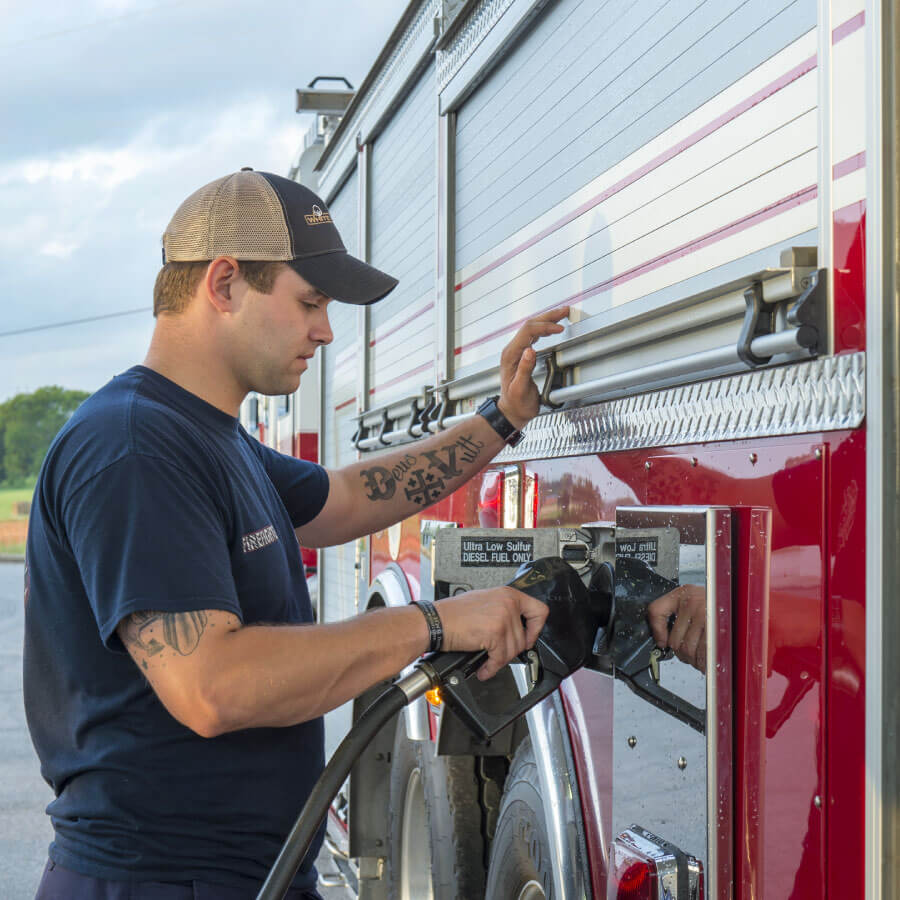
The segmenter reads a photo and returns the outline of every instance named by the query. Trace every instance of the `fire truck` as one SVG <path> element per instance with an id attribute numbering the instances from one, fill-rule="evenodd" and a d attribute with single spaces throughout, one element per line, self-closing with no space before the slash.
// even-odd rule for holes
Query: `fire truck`
<path id="1" fill-rule="evenodd" d="M 560 555 L 588 582 L 614 571 L 616 608 L 590 663 L 522 718 L 489 740 L 478 736 L 433 693 L 406 709 L 365 751 L 329 814 L 328 845 L 359 898 L 608 898 L 779 900 L 900 896 L 897 736 L 900 723 L 897 584 L 898 174 L 898 11 L 886 0 L 411 0 L 359 90 L 317 86 L 298 92 L 298 110 L 317 112 L 317 123 L 293 171 L 322 196 L 351 253 L 400 278 L 396 291 L 372 307 L 330 306 L 334 340 L 319 356 L 316 399 L 281 399 L 283 419 L 318 431 L 318 460 L 334 468 L 409 444 L 463 420 L 499 388 L 499 352 L 526 317 L 566 304 L 573 309 L 563 334 L 537 344 L 541 413 L 490 466 L 456 493 L 392 528 L 319 553 L 318 616 L 324 621 L 509 581 L 521 561 Z M 638 563 L 662 583 L 703 585 L 706 660 L 702 670 L 650 648 L 627 573 Z M 365 696 L 325 718 L 329 754 L 365 705 Z M 497 676 L 497 694 L 528 691 L 527 665 Z"/>

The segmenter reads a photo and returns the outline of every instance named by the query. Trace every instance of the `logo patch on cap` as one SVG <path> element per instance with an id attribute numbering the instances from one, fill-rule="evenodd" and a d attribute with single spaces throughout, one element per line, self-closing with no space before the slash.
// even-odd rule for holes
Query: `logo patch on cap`
<path id="1" fill-rule="evenodd" d="M 312 210 L 312 214 L 306 214 L 304 217 L 307 225 L 333 224 L 330 214 L 317 205 L 313 205 Z"/>

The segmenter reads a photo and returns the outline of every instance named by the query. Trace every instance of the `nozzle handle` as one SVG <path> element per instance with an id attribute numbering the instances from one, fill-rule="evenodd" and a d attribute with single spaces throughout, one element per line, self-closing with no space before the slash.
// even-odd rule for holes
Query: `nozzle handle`
<path id="1" fill-rule="evenodd" d="M 486 651 L 475 654 L 455 653 L 434 654 L 444 658 L 439 661 L 444 674 L 441 678 L 441 694 L 447 704 L 470 729 L 483 740 L 488 740 L 555 690 L 562 681 L 564 676 L 541 664 L 538 678 L 532 689 L 514 704 L 500 713 L 489 712 L 477 699 L 469 680 L 476 678 L 476 690 L 479 683 L 475 674 L 487 657 Z M 535 649 L 540 653 L 541 648 L 539 643 Z M 458 657 L 455 661 L 446 657 Z"/>

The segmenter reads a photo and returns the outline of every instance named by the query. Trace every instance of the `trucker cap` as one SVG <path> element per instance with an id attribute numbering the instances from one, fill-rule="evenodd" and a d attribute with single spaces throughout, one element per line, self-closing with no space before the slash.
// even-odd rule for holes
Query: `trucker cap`
<path id="1" fill-rule="evenodd" d="M 284 261 L 326 296 L 345 303 L 367 305 L 384 297 L 399 283 L 396 279 L 352 256 L 348 253 L 325 205 L 319 197 L 305 186 L 281 176 L 246 168 L 210 183 L 196 191 L 181 204 L 163 234 L 163 263 L 211 260 L 221 255 L 249 261 Z"/>

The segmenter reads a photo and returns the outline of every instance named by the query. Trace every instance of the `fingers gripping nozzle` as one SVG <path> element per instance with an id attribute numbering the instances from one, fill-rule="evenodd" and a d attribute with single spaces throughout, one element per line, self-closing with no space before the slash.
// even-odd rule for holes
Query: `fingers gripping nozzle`
<path id="1" fill-rule="evenodd" d="M 437 653 L 425 658 L 421 665 L 441 686 L 441 693 L 448 706 L 481 738 L 489 739 L 556 689 L 564 678 L 573 673 L 591 658 L 597 630 L 608 625 L 612 607 L 612 572 L 610 566 L 607 581 L 599 580 L 588 589 L 573 567 L 559 557 L 547 557 L 522 565 L 508 585 L 548 605 L 548 617 L 533 649 L 522 655 L 521 661 L 527 663 L 532 688 L 508 708 L 502 710 L 492 709 L 485 690 L 474 676 L 486 658 L 485 651 L 473 653 Z"/>

